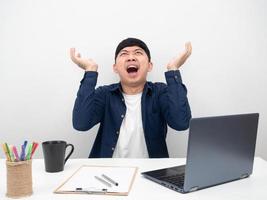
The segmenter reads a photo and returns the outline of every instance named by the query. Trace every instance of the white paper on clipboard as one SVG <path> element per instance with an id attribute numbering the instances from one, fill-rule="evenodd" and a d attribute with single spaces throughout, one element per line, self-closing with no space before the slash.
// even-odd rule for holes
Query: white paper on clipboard
<path id="1" fill-rule="evenodd" d="M 53 192 L 56 193 L 61 193 L 65 194 L 70 193 L 81 193 L 76 191 L 75 192 L 76 188 L 90 188 L 103 189 L 103 188 L 107 189 L 107 195 L 128 195 L 130 191 L 134 181 L 138 168 L 136 167 L 114 166 L 99 166 L 83 165 L 76 171 L 65 181 Z M 112 184 L 110 188 L 95 178 L 95 176 L 102 178 L 102 174 L 104 174 L 112 179 L 118 183 L 118 186 Z"/>

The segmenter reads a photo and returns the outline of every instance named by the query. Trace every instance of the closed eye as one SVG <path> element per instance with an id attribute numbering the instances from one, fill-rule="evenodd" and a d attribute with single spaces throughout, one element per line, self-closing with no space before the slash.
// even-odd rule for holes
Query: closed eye
<path id="1" fill-rule="evenodd" d="M 121 52 L 119 56 L 126 56 L 128 54 L 126 52 L 122 52 L 122 54 Z"/>
<path id="2" fill-rule="evenodd" d="M 143 52 L 139 51 L 138 51 L 134 54 L 139 55 L 143 55 Z"/>

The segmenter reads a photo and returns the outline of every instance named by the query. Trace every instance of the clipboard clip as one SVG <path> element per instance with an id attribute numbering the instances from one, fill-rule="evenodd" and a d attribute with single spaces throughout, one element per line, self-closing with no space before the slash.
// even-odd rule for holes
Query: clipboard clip
<path id="1" fill-rule="evenodd" d="M 88 194 L 105 194 L 107 193 L 107 189 L 104 188 L 102 189 L 91 187 L 87 187 L 89 188 L 76 188 L 75 192 L 80 192 Z"/>

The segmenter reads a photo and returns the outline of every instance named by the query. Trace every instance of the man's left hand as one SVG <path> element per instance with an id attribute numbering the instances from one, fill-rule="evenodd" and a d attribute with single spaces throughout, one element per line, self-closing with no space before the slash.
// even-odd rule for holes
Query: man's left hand
<path id="1" fill-rule="evenodd" d="M 178 70 L 185 62 L 190 55 L 191 55 L 192 51 L 192 47 L 190 42 L 186 42 L 188 43 L 185 43 L 185 50 L 181 53 L 180 53 L 178 57 L 175 58 L 168 63 L 167 68 L 169 70 Z"/>

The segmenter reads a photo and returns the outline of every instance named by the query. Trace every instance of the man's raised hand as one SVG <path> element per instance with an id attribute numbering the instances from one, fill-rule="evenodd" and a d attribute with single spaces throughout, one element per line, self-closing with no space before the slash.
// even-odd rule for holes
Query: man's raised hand
<path id="1" fill-rule="evenodd" d="M 85 70 L 86 71 L 97 71 L 98 67 L 98 66 L 92 59 L 82 58 L 80 54 L 80 53 L 75 54 L 75 48 L 71 48 L 70 50 L 70 54 L 71 60 L 81 68 Z"/>
<path id="2" fill-rule="evenodd" d="M 183 52 L 179 54 L 180 55 L 176 57 L 168 63 L 167 68 L 169 70 L 178 70 L 185 62 L 190 55 L 191 55 L 192 51 L 192 47 L 190 42 L 186 42 L 188 43 L 185 43 L 185 48 Z"/>

